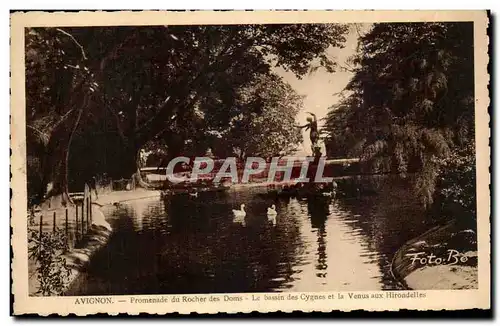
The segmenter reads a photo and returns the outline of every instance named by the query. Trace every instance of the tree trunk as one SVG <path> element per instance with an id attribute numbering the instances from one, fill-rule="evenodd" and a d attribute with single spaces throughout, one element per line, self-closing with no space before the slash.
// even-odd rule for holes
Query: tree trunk
<path id="1" fill-rule="evenodd" d="M 114 179 L 127 179 L 131 177 L 135 173 L 137 169 L 137 154 L 138 150 L 135 145 L 130 143 L 131 142 L 127 142 L 122 144 L 122 148 L 121 148 L 117 157 L 113 159 L 112 171 L 110 169 L 110 176 Z"/>
<path id="2" fill-rule="evenodd" d="M 80 121 L 83 111 L 83 107 L 79 110 L 75 110 L 67 120 L 60 124 L 52 131 L 42 165 L 43 177 L 41 193 L 41 198 L 51 201 L 50 205 L 54 205 L 72 203 L 68 193 L 68 165 L 71 142 L 76 129 Z M 75 153 L 77 156 L 79 153 Z"/>
<path id="3" fill-rule="evenodd" d="M 142 179 L 141 171 L 140 170 L 141 166 L 140 159 L 140 148 L 137 152 L 136 159 L 136 172 L 133 176 L 133 179 L 134 177 L 136 187 L 145 188 L 143 189 L 148 189 L 152 188 L 151 185 L 150 185 Z"/>

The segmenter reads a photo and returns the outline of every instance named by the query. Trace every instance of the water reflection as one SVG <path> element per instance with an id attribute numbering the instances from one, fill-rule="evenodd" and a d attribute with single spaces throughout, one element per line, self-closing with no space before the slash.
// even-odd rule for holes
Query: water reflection
<path id="1" fill-rule="evenodd" d="M 311 225 L 313 229 L 316 229 L 317 237 L 317 258 L 316 269 L 317 271 L 316 276 L 319 277 L 326 278 L 327 275 L 326 270 L 328 266 L 327 264 L 326 243 L 326 234 L 325 223 L 327 218 L 330 214 L 329 209 L 329 204 L 327 199 L 317 198 L 312 198 L 307 201 L 308 213 L 310 217 L 311 221 Z"/>
<path id="2" fill-rule="evenodd" d="M 132 201 L 115 209 L 109 221 L 115 230 L 108 245 L 93 261 L 80 288 L 73 290 L 73 294 L 125 294 L 291 291 L 322 291 L 395 289 L 399 286 L 391 279 L 389 264 L 395 249 L 415 233 L 420 225 L 412 222 L 395 222 L 394 212 L 380 209 L 379 199 L 360 199 L 343 201 L 320 198 L 301 200 L 293 199 L 266 199 L 249 190 L 223 194 L 199 194 L 198 198 L 178 196 L 165 201 L 150 199 Z M 236 222 L 232 212 L 245 203 L 244 222 Z M 275 223 L 268 218 L 267 210 L 272 204 L 276 205 Z M 399 212 L 407 213 L 400 203 Z"/>

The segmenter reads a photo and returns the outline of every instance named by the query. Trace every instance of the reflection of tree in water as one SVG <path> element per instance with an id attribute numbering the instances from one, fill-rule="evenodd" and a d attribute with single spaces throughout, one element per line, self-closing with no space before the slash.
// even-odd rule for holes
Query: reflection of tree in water
<path id="1" fill-rule="evenodd" d="M 385 178 L 381 185 L 377 196 L 364 196 L 354 199 L 337 198 L 338 209 L 347 213 L 353 221 L 350 225 L 354 228 L 359 229 L 366 240 L 367 252 L 380 253 L 377 257 L 377 261 L 384 275 L 383 284 L 389 288 L 394 288 L 395 284 L 390 272 L 390 265 L 395 252 L 407 241 L 418 236 L 431 227 L 428 222 L 422 207 L 406 182 L 389 178 Z"/>
<path id="2" fill-rule="evenodd" d="M 296 253 L 300 240 L 299 228 L 293 216 L 279 215 L 277 226 L 272 226 L 267 220 L 267 207 L 275 203 L 278 211 L 283 211 L 286 203 L 282 202 L 270 202 L 247 193 L 242 192 L 214 198 L 208 198 L 199 193 L 196 199 L 179 196 L 166 203 L 166 212 L 171 231 L 162 248 L 162 266 L 167 272 L 162 273 L 164 293 L 182 292 L 186 293 L 205 292 L 253 292 L 268 291 L 285 287 L 290 283 L 296 258 Z M 233 222 L 232 209 L 237 207 L 244 202 L 247 213 L 245 226 Z"/>
<path id="3" fill-rule="evenodd" d="M 329 210 L 329 200 L 325 198 L 317 198 L 313 197 L 308 199 L 307 203 L 308 213 L 311 219 L 312 228 L 317 230 L 318 244 L 317 254 L 318 258 L 316 268 L 318 271 L 317 276 L 319 277 L 326 278 L 327 274 L 326 273 L 327 266 L 326 243 L 326 235 L 325 224 L 326 220 L 330 213 Z"/>
<path id="4" fill-rule="evenodd" d="M 178 231 L 193 231 L 210 228 L 210 217 L 215 214 L 222 213 L 221 211 L 224 207 L 224 198 L 218 198 L 214 195 L 210 194 L 203 194 L 202 199 L 199 193 L 200 200 L 195 200 L 191 198 L 186 194 L 173 196 L 166 204 L 165 208 L 168 220 L 173 232 Z"/>
<path id="5" fill-rule="evenodd" d="M 151 293 L 152 289 L 159 287 L 157 279 L 151 276 L 158 274 L 159 251 L 164 234 L 159 233 L 165 221 L 162 204 L 156 200 L 144 200 L 121 204 L 108 213 L 113 216 L 110 221 L 114 230 L 107 245 L 93 257 L 86 273 L 92 278 L 84 284 L 82 289 L 74 289 L 77 295 L 81 293 L 88 295 L 97 294 L 132 294 Z"/>
<path id="6" fill-rule="evenodd" d="M 152 201 L 137 211 L 134 202 L 116 208 L 116 218 L 111 222 L 115 231 L 111 237 L 107 246 L 92 260 L 89 273 L 93 278 L 82 293 L 90 294 L 206 293 L 211 292 L 261 292 L 292 287 L 297 271 L 310 262 L 305 258 L 308 246 L 303 243 L 300 221 L 307 211 L 317 239 L 315 269 L 322 281 L 326 277 L 327 261 L 327 248 L 326 220 L 330 214 L 330 198 L 310 198 L 306 201 L 263 199 L 244 192 L 216 197 L 205 197 L 201 193 L 194 199 L 188 196 L 173 197 L 164 203 Z M 405 241 L 421 234 L 430 227 L 423 222 L 425 216 L 414 205 L 415 201 L 409 190 L 394 183 L 389 183 L 378 196 L 335 200 L 334 205 L 339 217 L 349 221 L 346 225 L 352 228 L 363 243 L 363 255 L 379 265 L 382 272 L 385 289 L 397 288 L 390 276 L 390 262 L 394 253 Z M 233 223 L 231 209 L 238 207 L 243 202 L 247 207 L 246 227 Z M 277 206 L 278 216 L 275 228 L 267 221 L 266 210 L 274 202 Z M 142 209 L 142 225 L 133 220 Z"/>

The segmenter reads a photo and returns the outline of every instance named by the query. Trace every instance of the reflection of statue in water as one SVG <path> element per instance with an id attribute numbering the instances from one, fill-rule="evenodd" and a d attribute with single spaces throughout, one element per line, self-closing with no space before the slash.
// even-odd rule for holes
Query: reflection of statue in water
<path id="1" fill-rule="evenodd" d="M 308 199 L 307 204 L 308 210 L 311 220 L 311 224 L 312 228 L 316 229 L 317 233 L 317 242 L 318 246 L 317 251 L 317 260 L 316 267 L 317 271 L 316 276 L 324 279 L 327 275 L 326 273 L 327 265 L 326 242 L 326 233 L 325 224 L 328 217 L 330 213 L 329 209 L 329 205 L 328 201 L 323 198 L 316 198 L 312 197 Z"/>
<path id="2" fill-rule="evenodd" d="M 299 128 L 305 128 L 306 130 L 310 129 L 311 150 L 314 157 L 319 158 L 321 155 L 321 148 L 319 144 L 318 145 L 319 138 L 319 134 L 318 127 L 317 118 L 315 114 L 310 112 L 306 112 L 312 116 L 307 118 L 308 123 L 302 126 L 296 126 Z"/>
<path id="3" fill-rule="evenodd" d="M 330 212 L 329 206 L 330 202 L 327 197 L 312 197 L 312 196 L 307 199 L 307 205 L 308 213 L 311 219 L 311 224 L 312 228 L 320 229 L 325 227 L 325 224 Z"/>

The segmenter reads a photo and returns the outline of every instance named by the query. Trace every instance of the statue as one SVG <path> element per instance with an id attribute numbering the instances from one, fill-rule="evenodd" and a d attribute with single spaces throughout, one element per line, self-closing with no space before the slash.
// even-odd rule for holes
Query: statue
<path id="1" fill-rule="evenodd" d="M 310 130 L 310 134 L 311 146 L 312 153 L 316 160 L 322 155 L 321 152 L 321 147 L 318 143 L 319 139 L 319 133 L 318 129 L 317 118 L 315 114 L 311 112 L 306 112 L 312 116 L 307 118 L 308 123 L 302 126 L 296 126 L 301 129 L 305 128 Z"/>

